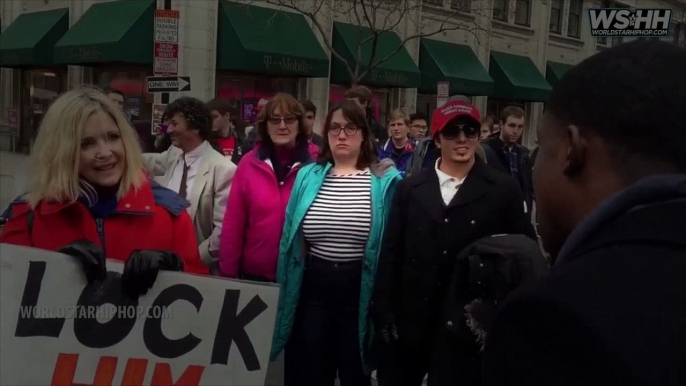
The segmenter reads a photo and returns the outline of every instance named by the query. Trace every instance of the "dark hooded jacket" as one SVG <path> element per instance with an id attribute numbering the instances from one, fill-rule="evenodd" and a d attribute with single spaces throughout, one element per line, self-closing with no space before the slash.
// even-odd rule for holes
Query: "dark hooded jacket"
<path id="1" fill-rule="evenodd" d="M 605 200 L 569 236 L 547 278 L 533 288 L 516 292 L 503 304 L 490 331 L 486 346 L 484 378 L 487 385 L 685 385 L 686 379 L 686 175 L 660 175 L 643 179 Z"/>

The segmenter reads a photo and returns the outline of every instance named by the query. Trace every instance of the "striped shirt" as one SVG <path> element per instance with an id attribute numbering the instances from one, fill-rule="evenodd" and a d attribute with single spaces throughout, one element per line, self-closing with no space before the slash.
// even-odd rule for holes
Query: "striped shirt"
<path id="1" fill-rule="evenodd" d="M 304 219 L 303 228 L 305 239 L 309 245 L 311 255 L 322 259 L 340 262 L 359 260 L 363 258 L 370 229 L 371 217 L 371 172 L 367 169 L 358 173 L 347 175 L 337 175 L 329 174 L 325 179 L 313 203 L 309 209 Z"/>

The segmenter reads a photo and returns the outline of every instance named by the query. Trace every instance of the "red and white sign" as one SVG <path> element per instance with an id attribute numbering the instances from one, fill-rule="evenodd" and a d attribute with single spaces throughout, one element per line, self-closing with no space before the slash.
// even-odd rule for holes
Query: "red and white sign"
<path id="1" fill-rule="evenodd" d="M 154 42 L 166 42 L 177 43 L 178 41 L 179 20 L 180 14 L 178 10 L 159 10 L 155 10 L 155 27 Z"/>
<path id="2" fill-rule="evenodd" d="M 154 42 L 154 73 L 158 75 L 178 75 L 178 43 L 164 43 Z"/>
<path id="3" fill-rule="evenodd" d="M 154 65 L 153 70 L 155 75 L 178 75 L 178 54 L 179 50 L 178 43 L 179 18 L 180 14 L 178 10 L 161 10 L 155 10 L 154 57 Z"/>

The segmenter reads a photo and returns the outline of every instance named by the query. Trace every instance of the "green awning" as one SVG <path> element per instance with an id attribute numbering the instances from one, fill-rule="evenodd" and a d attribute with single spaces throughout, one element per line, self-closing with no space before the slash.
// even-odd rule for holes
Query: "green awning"
<path id="1" fill-rule="evenodd" d="M 156 0 L 120 0 L 93 4 L 59 41 L 55 46 L 54 57 L 56 63 L 71 64 L 105 63 L 116 62 L 134 64 L 152 65 L 153 59 L 154 10 L 156 6 Z"/>
<path id="2" fill-rule="evenodd" d="M 492 95 L 494 88 L 494 82 L 473 51 L 469 46 L 422 38 L 420 44 L 419 66 L 422 80 L 420 89 L 422 93 L 437 94 L 437 82 L 445 81 L 449 82 L 450 95 Z"/>
<path id="3" fill-rule="evenodd" d="M 224 70 L 292 76 L 315 77 L 327 77 L 329 70 L 329 60 L 304 16 L 296 13 L 221 0 L 219 14 L 217 48 L 217 70 Z"/>
<path id="4" fill-rule="evenodd" d="M 546 80 L 554 87 L 562 79 L 566 72 L 574 66 L 572 65 L 561 63 L 549 61 L 546 67 Z"/>
<path id="5" fill-rule="evenodd" d="M 69 12 L 68 8 L 21 14 L 0 36 L 0 66 L 7 67 L 45 66 L 53 64 L 53 45 L 69 30 Z"/>
<path id="6" fill-rule="evenodd" d="M 374 58 L 374 63 L 381 63 L 363 78 L 361 83 L 373 86 L 409 88 L 419 87 L 421 82 L 421 73 L 411 57 L 405 47 L 401 47 L 401 41 L 398 35 L 391 31 L 385 31 L 378 36 Z M 372 52 L 373 44 L 371 38 L 374 32 L 367 27 L 357 26 L 345 23 L 335 22 L 334 24 L 332 45 L 335 51 L 344 58 L 354 70 L 356 62 L 358 47 L 362 41 L 360 66 L 361 71 L 367 68 Z M 331 73 L 331 82 L 348 84 L 352 81 L 344 63 L 336 58 L 332 58 Z M 381 61 L 390 56 L 389 60 Z M 393 54 L 397 49 L 397 53 Z"/>
<path id="7" fill-rule="evenodd" d="M 552 90 L 551 86 L 547 82 L 541 73 L 530 58 L 524 56 L 492 51 L 489 69 L 489 73 L 495 82 L 495 97 L 517 101 L 543 102 L 547 100 Z"/>

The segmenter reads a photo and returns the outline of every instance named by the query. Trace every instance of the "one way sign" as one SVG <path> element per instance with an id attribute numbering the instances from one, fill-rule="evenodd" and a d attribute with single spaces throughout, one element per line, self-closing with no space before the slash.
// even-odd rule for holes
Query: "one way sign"
<path id="1" fill-rule="evenodd" d="M 190 77 L 183 77 L 147 77 L 147 89 L 149 93 L 170 92 L 186 91 L 190 91 L 191 89 Z"/>

